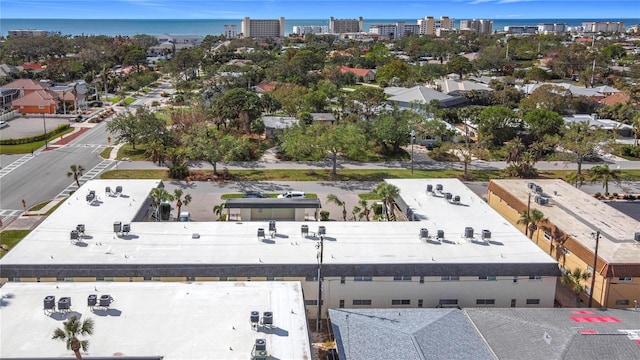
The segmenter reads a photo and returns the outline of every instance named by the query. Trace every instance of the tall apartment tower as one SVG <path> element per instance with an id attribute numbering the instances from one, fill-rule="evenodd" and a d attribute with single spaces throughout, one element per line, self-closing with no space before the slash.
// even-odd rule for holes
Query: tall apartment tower
<path id="1" fill-rule="evenodd" d="M 285 18 L 281 17 L 278 19 L 265 19 L 253 20 L 246 16 L 242 21 L 241 26 L 242 37 L 284 37 L 285 23 Z"/>
<path id="2" fill-rule="evenodd" d="M 237 25 L 226 25 L 225 23 L 224 28 L 224 36 L 228 39 L 236 38 L 237 36 Z"/>
<path id="3" fill-rule="evenodd" d="M 472 20 L 461 20 L 460 25 L 460 30 L 466 30 L 473 31 L 479 33 L 483 33 L 488 34 L 492 33 L 493 29 L 492 28 L 493 24 L 493 20 L 481 19 L 474 19 Z"/>
<path id="4" fill-rule="evenodd" d="M 582 25 L 585 32 L 624 32 L 624 22 L 583 22 Z"/>
<path id="5" fill-rule="evenodd" d="M 329 26 L 329 32 L 334 34 L 347 33 L 356 33 L 363 32 L 363 17 L 359 17 L 358 19 L 335 19 L 334 17 L 330 17 Z"/>
<path id="6" fill-rule="evenodd" d="M 440 19 L 436 19 L 431 16 L 428 16 L 423 19 L 419 19 L 417 22 L 420 28 L 420 35 L 437 35 L 439 29 L 448 30 L 455 30 L 455 19 L 443 15 Z"/>

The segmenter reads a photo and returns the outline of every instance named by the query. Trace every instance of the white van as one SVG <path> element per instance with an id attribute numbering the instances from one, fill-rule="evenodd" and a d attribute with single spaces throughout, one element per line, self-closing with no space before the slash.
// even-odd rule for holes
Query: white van
<path id="1" fill-rule="evenodd" d="M 180 212 L 178 219 L 179 222 L 187 222 L 191 221 L 190 214 L 190 212 Z"/>
<path id="2" fill-rule="evenodd" d="M 277 198 L 305 198 L 305 193 L 301 191 L 289 191 L 278 195 Z"/>

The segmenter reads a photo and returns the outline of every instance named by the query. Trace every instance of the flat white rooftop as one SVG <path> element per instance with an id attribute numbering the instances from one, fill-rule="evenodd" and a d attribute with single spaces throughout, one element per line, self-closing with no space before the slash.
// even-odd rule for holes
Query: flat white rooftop
<path id="1" fill-rule="evenodd" d="M 131 233 L 118 237 L 113 231 L 113 221 L 131 222 L 151 190 L 160 181 L 142 180 L 95 180 L 86 183 L 38 227 L 0 261 L 1 266 L 26 264 L 47 265 L 93 264 L 108 265 L 164 264 L 317 264 L 316 249 L 318 226 L 325 226 L 324 264 L 473 263 L 513 264 L 518 263 L 543 264 L 556 264 L 555 260 L 540 249 L 456 178 L 435 180 L 388 180 L 400 189 L 401 197 L 420 221 L 398 222 L 280 222 L 276 224 L 277 234 L 270 238 L 267 222 L 137 222 L 131 224 Z M 426 194 L 427 184 L 442 184 L 445 192 L 460 196 L 460 204 L 452 204 L 440 193 Z M 70 233 L 79 223 L 86 226 L 86 237 L 82 242 L 74 244 L 70 241 Z M 113 197 L 104 195 L 105 185 L 113 188 L 117 185 L 123 186 L 123 196 Z M 90 188 L 96 190 L 100 201 L 90 205 L 84 199 Z M 422 240 L 419 236 L 421 228 L 427 228 L 432 238 Z M 481 233 L 485 228 L 491 232 L 490 241 L 482 241 Z M 267 234 L 266 241 L 257 237 L 258 228 L 264 228 Z M 465 227 L 473 227 L 473 238 L 464 238 Z M 301 236 L 301 225 L 309 225 L 309 237 Z M 435 237 L 437 230 L 444 230 L 444 241 L 437 241 Z M 199 238 L 193 238 L 192 234 L 199 234 Z"/>
<path id="2" fill-rule="evenodd" d="M 276 359 L 311 359 L 310 347 L 300 282 L 237 282 L 173 283 L 156 282 L 134 283 L 93 283 L 7 283 L 1 288 L 0 321 L 0 357 L 32 358 L 37 357 L 72 357 L 73 353 L 65 348 L 65 343 L 51 339 L 54 330 L 63 326 L 63 322 L 74 314 L 81 319 L 90 318 L 95 321 L 94 334 L 89 337 L 89 350 L 84 356 L 161 356 L 165 359 L 249 359 L 256 339 L 265 339 L 268 353 Z M 60 297 L 71 297 L 71 311 L 65 314 L 61 312 L 44 313 L 44 296 L 54 295 L 57 302 Z M 259 326 L 257 330 L 251 329 L 250 311 L 259 311 L 261 318 L 264 311 L 273 311 L 273 328 Z M 109 295 L 114 299 L 109 308 L 91 308 L 86 305 L 89 294 Z"/>
<path id="3" fill-rule="evenodd" d="M 528 180 L 491 180 L 497 185 L 525 204 L 527 204 L 529 194 L 528 183 L 533 182 L 543 189 L 544 196 L 549 198 L 549 203 L 545 205 L 536 204 L 532 195 L 530 208 L 540 210 L 552 223 L 588 249 L 595 250 L 595 238 L 592 234 L 600 229 L 600 240 L 598 246 L 598 256 L 609 263 L 628 264 L 640 264 L 640 243 L 634 240 L 634 232 L 640 232 L 640 222 L 630 217 L 597 199 L 561 180 L 538 180 L 534 181 Z"/>

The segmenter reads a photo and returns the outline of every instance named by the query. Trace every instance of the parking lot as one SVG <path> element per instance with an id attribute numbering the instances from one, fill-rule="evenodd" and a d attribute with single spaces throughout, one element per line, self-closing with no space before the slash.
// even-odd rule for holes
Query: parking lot
<path id="1" fill-rule="evenodd" d="M 68 116 L 47 115 L 45 116 L 20 116 L 10 120 L 7 120 L 8 126 L 4 127 L 0 130 L 0 139 L 24 138 L 44 134 L 45 127 L 47 132 L 54 130 L 58 126 L 64 124 L 69 124 L 72 117 Z"/>

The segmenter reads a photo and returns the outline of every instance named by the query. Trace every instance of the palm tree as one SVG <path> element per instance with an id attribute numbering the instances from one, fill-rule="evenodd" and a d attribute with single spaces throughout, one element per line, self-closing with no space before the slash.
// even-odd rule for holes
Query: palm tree
<path id="1" fill-rule="evenodd" d="M 569 285 L 571 289 L 574 293 L 576 297 L 576 307 L 579 307 L 580 299 L 580 294 L 585 291 L 585 286 L 581 283 L 591 278 L 591 273 L 587 272 L 583 272 L 580 268 L 576 268 L 572 271 L 568 271 L 562 275 L 560 280 L 563 285 Z"/>
<path id="2" fill-rule="evenodd" d="M 221 220 L 222 216 L 222 212 L 224 209 L 225 208 L 225 204 L 223 203 L 215 206 L 214 206 L 213 210 L 214 214 L 218 216 L 218 219 L 216 220 Z"/>
<path id="3" fill-rule="evenodd" d="M 529 235 L 530 238 L 532 238 L 535 231 L 539 228 L 541 224 L 547 222 L 548 220 L 540 210 L 536 209 L 531 209 L 530 212 L 526 211 L 522 212 L 520 218 L 517 223 L 525 225 L 525 235 Z"/>
<path id="4" fill-rule="evenodd" d="M 181 189 L 175 189 L 172 196 L 174 198 L 172 199 L 176 201 L 176 206 L 178 210 L 178 215 L 180 214 L 181 208 L 183 205 L 185 206 L 189 204 L 191 202 L 192 198 L 190 194 L 185 194 L 184 199 L 182 198 L 183 192 Z"/>
<path id="5" fill-rule="evenodd" d="M 169 193 L 162 187 L 159 187 L 152 189 L 150 196 L 152 200 L 152 205 L 154 209 L 154 214 L 159 218 L 161 214 L 158 213 L 160 204 L 164 202 L 173 201 L 173 196 Z"/>
<path id="6" fill-rule="evenodd" d="M 347 221 L 347 216 L 346 203 L 338 198 L 336 195 L 332 194 L 328 194 L 327 197 L 327 201 L 343 207 L 343 221 Z"/>
<path id="7" fill-rule="evenodd" d="M 358 206 L 357 205 L 353 207 L 352 212 L 353 220 L 356 221 L 359 219 L 361 219 L 363 215 L 362 214 L 362 209 Z"/>
<path id="8" fill-rule="evenodd" d="M 82 356 L 80 352 L 81 349 L 86 352 L 89 345 L 89 340 L 81 340 L 77 337 L 92 335 L 93 331 L 94 323 L 93 319 L 88 318 L 83 321 L 80 321 L 77 316 L 73 315 L 68 321 L 63 322 L 63 328 L 59 328 L 55 329 L 53 334 L 52 339 L 66 342 L 66 348 L 74 352 L 76 359 L 81 360 Z"/>
<path id="9" fill-rule="evenodd" d="M 601 181 L 605 190 L 605 195 L 609 195 L 609 181 L 613 181 L 619 185 L 621 181 L 621 174 L 620 170 L 616 169 L 610 169 L 607 163 L 603 165 L 599 165 L 592 167 L 589 171 L 590 179 L 591 183 Z"/>
<path id="10" fill-rule="evenodd" d="M 370 221 L 369 215 L 371 210 L 369 206 L 368 205 L 367 200 L 363 199 L 361 199 L 358 201 L 358 205 L 362 208 L 362 212 L 360 214 L 360 219 L 363 217 L 367 218 L 366 219 L 366 221 Z"/>
<path id="11" fill-rule="evenodd" d="M 68 177 L 73 177 L 73 178 L 76 183 L 79 188 L 80 186 L 79 180 L 82 176 L 85 169 L 80 165 L 70 165 L 70 171 L 66 173 Z"/>
<path id="12" fill-rule="evenodd" d="M 399 196 L 399 189 L 395 186 L 386 182 L 382 182 L 375 187 L 373 191 L 375 193 L 383 199 L 385 212 L 387 221 L 390 221 L 391 217 L 391 213 L 393 212 L 393 200 Z M 395 216 L 392 217 L 395 219 Z"/>

